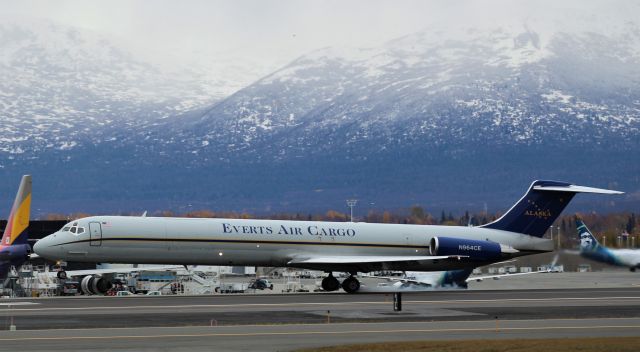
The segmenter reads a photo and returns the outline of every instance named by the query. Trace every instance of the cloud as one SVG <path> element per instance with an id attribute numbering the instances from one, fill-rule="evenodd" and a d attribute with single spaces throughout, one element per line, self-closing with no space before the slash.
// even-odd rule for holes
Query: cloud
<path id="1" fill-rule="evenodd" d="M 186 58 L 198 55 L 209 57 L 217 55 L 258 55 L 266 61 L 284 61 L 321 47 L 332 46 L 370 47 L 412 32 L 442 28 L 453 31 L 462 26 L 491 26 L 504 22 L 545 20 L 541 28 L 548 28 L 552 18 L 564 28 L 586 26 L 606 30 L 613 24 L 640 19 L 640 3 L 633 1 L 486 0 L 482 1 L 461 0 L 439 1 L 397 0 L 352 0 L 305 1 L 291 0 L 268 1 L 262 0 L 235 0 L 215 1 L 121 0 L 95 1 L 73 0 L 43 1 L 27 0 L 19 1 L 1 0 L 0 6 L 2 13 L 48 18 L 61 23 L 113 34 L 130 42 L 133 47 L 152 50 Z"/>

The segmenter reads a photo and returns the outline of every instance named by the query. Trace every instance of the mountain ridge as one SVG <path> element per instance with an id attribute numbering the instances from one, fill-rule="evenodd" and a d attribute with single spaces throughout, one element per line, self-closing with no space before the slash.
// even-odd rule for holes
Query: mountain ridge
<path id="1" fill-rule="evenodd" d="M 32 150 L 20 140 L 4 143 L 21 149 L 12 153 L 0 148 L 0 173 L 4 177 L 29 167 L 48 177 L 44 185 L 55 189 L 45 196 L 50 200 L 64 196 L 69 207 L 101 207 L 90 200 L 112 204 L 161 204 L 160 210 L 195 203 L 215 209 L 286 210 L 324 209 L 354 195 L 385 209 L 427 203 L 440 208 L 478 209 L 488 202 L 492 205 L 513 202 L 533 179 L 557 179 L 591 186 L 617 188 L 633 193 L 640 191 L 640 167 L 635 154 L 640 144 L 640 31 L 636 29 L 614 37 L 596 33 L 538 33 L 534 27 L 521 25 L 504 29 L 470 31 L 465 39 L 440 38 L 436 32 L 414 33 L 373 48 L 349 50 L 326 48 L 303 56 L 212 105 L 182 110 L 163 119 L 145 117 L 144 105 L 132 123 L 82 133 L 83 138 L 96 141 Z M 599 210 L 638 206 L 640 199 L 628 196 L 616 201 L 594 200 Z M 59 187 L 69 181 L 84 195 L 69 197 Z M 60 172 L 60 166 L 73 167 L 73 173 Z"/>

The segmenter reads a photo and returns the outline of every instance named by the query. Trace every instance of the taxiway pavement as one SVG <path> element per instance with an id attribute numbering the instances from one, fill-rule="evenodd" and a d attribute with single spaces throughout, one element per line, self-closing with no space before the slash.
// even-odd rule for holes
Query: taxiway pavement
<path id="1" fill-rule="evenodd" d="M 114 351 L 274 351 L 293 350 L 305 347 L 395 341 L 429 340 L 490 339 L 552 338 L 566 337 L 637 336 L 640 325 L 640 318 L 608 319 L 562 319 L 540 320 L 497 320 L 429 322 L 366 323 L 287 324 L 283 325 L 249 325 L 198 327 L 95 329 L 40 330 L 0 332 L 0 350 L 13 351 L 67 351 L 71 350 Z"/>
<path id="2" fill-rule="evenodd" d="M 403 311 L 393 312 L 392 296 L 388 294 L 364 294 L 326 293 L 290 295 L 245 295 L 130 297 L 83 297 L 0 300 L 0 321 L 4 320 L 5 326 L 11 322 L 19 329 L 56 329 L 197 326 L 214 324 L 221 325 L 322 323 L 329 319 L 335 322 L 428 321 L 506 319 L 619 318 L 629 318 L 640 317 L 640 287 L 592 289 L 467 291 L 438 291 L 403 294 Z"/>

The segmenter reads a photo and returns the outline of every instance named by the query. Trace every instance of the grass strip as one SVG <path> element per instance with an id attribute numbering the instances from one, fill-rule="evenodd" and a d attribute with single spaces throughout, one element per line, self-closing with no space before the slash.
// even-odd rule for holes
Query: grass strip
<path id="1" fill-rule="evenodd" d="M 315 348 L 296 350 L 300 352 L 356 352 L 360 351 L 367 352 L 397 351 L 410 352 L 538 352 L 552 351 L 557 352 L 635 352 L 640 351 L 640 337 L 608 337 L 604 338 L 571 338 L 549 339 L 516 339 L 492 340 L 426 341 L 394 342 L 361 344 Z"/>

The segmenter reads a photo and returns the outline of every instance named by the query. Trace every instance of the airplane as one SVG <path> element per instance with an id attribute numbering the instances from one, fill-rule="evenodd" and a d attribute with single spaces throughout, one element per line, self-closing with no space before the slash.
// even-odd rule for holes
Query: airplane
<path id="1" fill-rule="evenodd" d="M 372 278 L 383 279 L 394 283 L 389 286 L 381 286 L 373 288 L 368 288 L 362 291 L 371 292 L 392 292 L 415 291 L 437 290 L 446 289 L 468 289 L 468 283 L 473 281 L 480 282 L 489 279 L 499 280 L 504 277 L 510 277 L 542 273 L 549 273 L 551 269 L 526 272 L 501 274 L 470 277 L 475 268 L 465 268 L 456 270 L 428 272 L 405 272 L 402 277 L 392 276 L 367 276 Z M 554 267 L 559 257 L 557 254 L 549 267 Z"/>
<path id="2" fill-rule="evenodd" d="M 402 277 L 386 276 L 367 276 L 369 277 L 394 282 L 390 285 L 383 284 L 376 287 L 368 287 L 363 285 L 358 292 L 368 293 L 373 292 L 393 292 L 416 291 L 421 291 L 445 289 L 464 289 L 468 288 L 468 279 L 474 268 L 467 268 L 461 269 L 445 271 L 419 272 L 405 272 Z"/>
<path id="3" fill-rule="evenodd" d="M 635 272 L 637 268 L 640 268 L 640 250 L 628 249 L 612 249 L 601 245 L 582 220 L 578 219 L 576 221 L 577 229 L 580 240 L 580 255 L 588 259 L 616 266 L 628 267 L 630 271 Z"/>
<path id="4" fill-rule="evenodd" d="M 325 271 L 329 275 L 322 280 L 322 288 L 326 291 L 335 291 L 341 288 L 348 293 L 356 293 L 361 286 L 356 274 L 384 270 L 407 271 L 436 271 L 462 269 L 504 261 L 515 257 L 553 251 L 553 240 L 542 238 L 549 227 L 576 193 L 623 194 L 617 191 L 580 186 L 558 181 L 534 181 L 524 196 L 500 218 L 491 223 L 479 227 L 340 222 L 154 217 L 95 216 L 72 221 L 56 232 L 37 242 L 34 246 L 35 253 L 53 260 L 116 263 L 148 263 L 190 265 L 224 265 L 288 267 Z M 351 274 L 341 284 L 332 272 L 345 272 Z"/>
<path id="5" fill-rule="evenodd" d="M 32 179 L 30 175 L 23 175 L 7 222 L 0 244 L 0 281 L 4 281 L 7 278 L 12 266 L 18 268 L 32 256 L 36 255 L 32 253 L 32 249 L 28 242 L 27 228 L 30 220 L 30 212 L 32 185 Z"/>
<path id="6" fill-rule="evenodd" d="M 402 277 L 368 276 L 372 278 L 383 279 L 394 283 L 389 286 L 383 286 L 367 288 L 363 286 L 359 292 L 392 292 L 415 291 L 420 291 L 448 289 L 467 289 L 470 281 L 482 281 L 486 279 L 497 279 L 507 276 L 516 276 L 530 273 L 503 274 L 469 278 L 474 269 L 472 268 L 445 271 L 423 272 L 406 272 Z"/>

